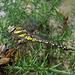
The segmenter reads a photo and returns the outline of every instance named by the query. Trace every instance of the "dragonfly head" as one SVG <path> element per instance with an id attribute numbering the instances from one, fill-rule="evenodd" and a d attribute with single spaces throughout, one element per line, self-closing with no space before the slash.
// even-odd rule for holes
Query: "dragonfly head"
<path id="1" fill-rule="evenodd" d="M 14 31 L 15 29 L 15 27 L 13 26 L 9 26 L 8 29 L 9 34 L 10 33 Z"/>

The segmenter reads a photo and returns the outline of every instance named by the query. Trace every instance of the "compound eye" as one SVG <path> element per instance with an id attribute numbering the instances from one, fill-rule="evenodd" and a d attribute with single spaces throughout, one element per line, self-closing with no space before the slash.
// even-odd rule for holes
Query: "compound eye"
<path id="1" fill-rule="evenodd" d="M 13 26 L 9 26 L 8 29 L 9 34 L 10 33 L 14 31 L 15 29 L 15 27 Z"/>

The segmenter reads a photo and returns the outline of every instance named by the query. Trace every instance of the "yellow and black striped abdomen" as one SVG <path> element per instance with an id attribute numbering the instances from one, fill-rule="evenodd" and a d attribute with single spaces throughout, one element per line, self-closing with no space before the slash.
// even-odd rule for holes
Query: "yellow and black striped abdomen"
<path id="1" fill-rule="evenodd" d="M 18 27 L 14 30 L 15 29 L 11 29 L 15 31 L 13 31 L 14 36 L 15 36 L 21 39 L 22 41 L 22 39 L 27 41 L 36 42 L 42 43 L 49 44 L 53 46 L 55 46 L 59 48 L 62 48 L 64 50 L 74 50 L 70 48 L 72 47 L 67 47 L 60 45 L 56 44 L 58 43 L 54 43 L 51 41 L 44 40 L 40 38 L 39 38 L 35 35 L 33 35 L 29 33 L 25 30 L 19 27 Z"/>

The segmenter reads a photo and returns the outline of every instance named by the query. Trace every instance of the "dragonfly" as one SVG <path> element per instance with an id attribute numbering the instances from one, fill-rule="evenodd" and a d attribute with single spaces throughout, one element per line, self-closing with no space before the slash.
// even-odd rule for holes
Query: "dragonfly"
<path id="1" fill-rule="evenodd" d="M 23 42 L 25 39 L 25 41 L 36 42 L 48 44 L 54 46 L 55 46 L 64 50 L 74 50 L 70 47 L 72 46 L 66 46 L 58 45 L 58 44 L 51 41 L 45 40 L 42 35 L 41 39 L 38 35 L 35 35 L 30 33 L 25 29 L 21 27 L 8 26 L 10 27 L 8 27 L 8 32 L 13 36 L 16 38 L 21 39 L 21 41 L 19 43 Z M 53 39 L 48 39 L 51 40 Z"/>

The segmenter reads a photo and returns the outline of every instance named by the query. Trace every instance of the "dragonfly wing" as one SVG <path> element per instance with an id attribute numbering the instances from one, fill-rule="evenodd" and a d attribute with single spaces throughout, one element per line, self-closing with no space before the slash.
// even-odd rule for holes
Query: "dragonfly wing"
<path id="1" fill-rule="evenodd" d="M 36 35 L 32 34 L 37 37 L 38 41 L 39 39 L 49 41 L 53 41 L 53 39 L 45 35 L 41 35 L 37 34 Z"/>
<path id="2" fill-rule="evenodd" d="M 26 24 L 22 27 L 25 28 L 27 31 L 32 32 L 38 29 L 39 27 L 39 26 L 33 18 L 30 18 L 26 20 Z"/>

